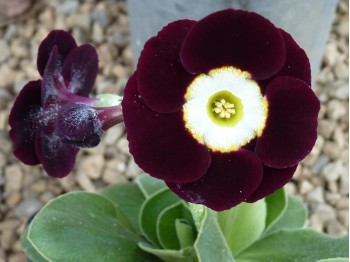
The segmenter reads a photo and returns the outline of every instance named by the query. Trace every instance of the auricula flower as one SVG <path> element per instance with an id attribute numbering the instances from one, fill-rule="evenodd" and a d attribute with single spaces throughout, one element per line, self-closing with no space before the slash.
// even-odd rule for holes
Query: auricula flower
<path id="1" fill-rule="evenodd" d="M 92 89 L 98 72 L 98 58 L 96 50 L 93 46 L 86 44 L 78 46 L 75 41 L 69 33 L 61 30 L 53 30 L 39 46 L 37 62 L 37 67 L 42 79 L 28 82 L 20 92 L 14 104 L 9 117 L 9 124 L 11 128 L 9 134 L 14 144 L 14 155 L 25 164 L 34 165 L 41 163 L 48 174 L 54 177 L 64 177 L 72 170 L 79 148 L 96 146 L 100 141 L 102 133 L 111 126 L 123 120 L 120 105 L 120 100 L 117 96 L 109 95 L 102 95 L 96 98 L 89 98 L 88 96 Z"/>
<path id="2" fill-rule="evenodd" d="M 304 51 L 300 48 L 289 34 L 273 25 L 270 21 L 255 13 L 230 9 L 214 13 L 199 21 L 181 20 L 171 23 L 162 29 L 158 34 L 147 41 L 139 59 L 136 71 L 127 83 L 122 104 L 124 118 L 130 150 L 137 164 L 150 175 L 164 180 L 170 189 L 186 201 L 203 204 L 215 210 L 223 210 L 228 209 L 244 201 L 254 202 L 274 192 L 290 180 L 298 164 L 311 150 L 316 140 L 317 117 L 320 106 L 318 100 L 310 87 L 311 81 L 309 61 Z"/>

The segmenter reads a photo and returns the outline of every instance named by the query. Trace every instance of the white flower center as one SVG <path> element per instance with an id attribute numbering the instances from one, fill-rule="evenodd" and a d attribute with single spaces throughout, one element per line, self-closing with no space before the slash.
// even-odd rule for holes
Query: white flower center
<path id="1" fill-rule="evenodd" d="M 211 70 L 208 75 L 204 74 L 198 75 L 188 87 L 185 96 L 186 102 L 183 107 L 185 126 L 197 141 L 205 145 L 210 149 L 214 151 L 229 152 L 237 150 L 262 133 L 266 122 L 268 107 L 267 101 L 262 95 L 259 86 L 255 81 L 250 79 L 250 74 L 233 67 L 224 67 Z"/>

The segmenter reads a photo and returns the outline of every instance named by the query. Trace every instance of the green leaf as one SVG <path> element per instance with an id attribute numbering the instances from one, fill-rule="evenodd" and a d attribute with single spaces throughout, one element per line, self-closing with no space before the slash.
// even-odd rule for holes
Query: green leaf
<path id="1" fill-rule="evenodd" d="M 314 231 L 310 229 L 288 229 L 277 231 L 259 240 L 240 254 L 238 257 L 239 260 L 245 260 L 253 262 L 296 262 L 294 261 L 303 262 L 307 262 L 316 261 L 322 259 L 337 257 L 348 257 L 348 243 L 349 245 L 348 237 L 337 238 L 329 236 L 325 234 Z"/>
<path id="2" fill-rule="evenodd" d="M 175 221 L 180 218 L 192 219 L 191 214 L 188 208 L 183 201 L 179 201 L 174 204 L 167 207 L 161 211 L 157 219 L 156 229 L 159 242 L 163 248 L 168 249 L 173 249 L 177 250 L 180 249 L 180 244 L 178 239 L 175 225 Z"/>
<path id="3" fill-rule="evenodd" d="M 199 261 L 222 261 L 229 262 L 234 261 L 234 259 L 219 226 L 216 216 L 215 212 L 207 208 L 203 208 L 203 214 L 196 214 L 196 216 L 201 219 L 196 221 L 201 221 L 199 229 L 197 238 L 194 244 L 196 250 Z M 194 210 L 197 213 L 197 210 L 192 207 L 190 210 Z"/>
<path id="4" fill-rule="evenodd" d="M 175 222 L 175 228 L 177 237 L 179 241 L 180 247 L 180 248 L 184 248 L 193 245 L 195 241 L 195 229 L 190 224 L 187 220 L 181 219 L 176 219 Z"/>
<path id="5" fill-rule="evenodd" d="M 131 223 L 134 229 L 138 232 L 140 232 L 139 222 L 139 218 L 140 210 L 142 205 L 145 200 L 144 196 L 137 185 L 133 183 L 126 183 L 122 184 L 118 184 L 109 186 L 104 189 L 100 192 L 101 194 L 109 199 L 118 207 Z M 120 215 L 119 219 L 125 222 L 121 217 L 123 215 Z"/>
<path id="6" fill-rule="evenodd" d="M 254 203 L 243 203 L 229 210 L 217 213 L 219 225 L 228 244 L 233 255 L 235 256 L 249 246 L 256 240 L 257 240 L 264 230 L 265 229 L 266 211 L 266 204 L 264 199 L 263 199 Z"/>
<path id="7" fill-rule="evenodd" d="M 340 258 L 335 258 L 323 259 L 316 261 L 319 262 L 349 262 L 349 259 L 347 258 L 342 258 L 338 257 Z"/>
<path id="8" fill-rule="evenodd" d="M 287 207 L 285 211 L 279 219 L 277 219 L 275 223 L 273 223 L 268 231 L 266 231 L 266 235 L 280 229 L 286 229 L 301 228 L 305 225 L 307 217 L 307 211 L 303 203 L 297 199 L 292 197 L 288 197 L 288 202 Z"/>
<path id="9" fill-rule="evenodd" d="M 140 241 L 139 246 L 142 250 L 158 257 L 163 261 L 168 262 L 197 262 L 198 260 L 196 256 L 196 253 L 193 247 L 188 247 L 181 250 L 173 250 L 157 249 L 148 244 L 148 243 L 141 242 Z"/>
<path id="10" fill-rule="evenodd" d="M 135 180 L 136 183 L 139 187 L 142 192 L 146 198 L 150 197 L 151 195 L 167 187 L 163 180 L 160 180 L 150 176 L 151 175 L 145 174 L 140 174 Z"/>
<path id="11" fill-rule="evenodd" d="M 24 251 L 26 255 L 31 261 L 40 262 L 48 262 L 48 260 L 43 257 L 36 249 L 27 238 L 28 228 L 26 228 L 24 232 L 22 234 L 20 240 L 22 248 Z"/>
<path id="12" fill-rule="evenodd" d="M 206 215 L 206 208 L 204 205 L 189 203 L 189 208 L 190 210 L 194 221 L 197 229 L 198 230 L 201 228 L 203 220 L 205 219 Z"/>
<path id="13" fill-rule="evenodd" d="M 150 241 L 157 247 L 161 246 L 158 240 L 157 231 L 156 232 L 157 225 L 157 221 L 158 217 L 162 211 L 172 204 L 177 203 L 180 199 L 173 192 L 166 188 L 160 191 L 158 191 L 148 198 L 143 204 L 141 208 L 140 215 L 139 223 L 140 225 L 141 231 L 146 238 Z"/>
<path id="14" fill-rule="evenodd" d="M 283 187 L 272 194 L 265 198 L 266 205 L 267 209 L 266 222 L 265 230 L 267 231 L 283 214 L 286 209 L 288 199 L 284 189 Z"/>
<path id="15" fill-rule="evenodd" d="M 126 262 L 143 261 L 154 261 L 155 258 L 139 249 L 138 244 L 142 239 L 127 228 L 123 226 L 116 217 L 117 211 L 115 206 L 110 200 L 99 194 L 83 192 L 71 192 L 56 198 L 48 203 L 35 217 L 29 226 L 28 233 L 28 239 L 36 250 L 47 260 L 60 262 L 63 261 L 122 261 Z"/>

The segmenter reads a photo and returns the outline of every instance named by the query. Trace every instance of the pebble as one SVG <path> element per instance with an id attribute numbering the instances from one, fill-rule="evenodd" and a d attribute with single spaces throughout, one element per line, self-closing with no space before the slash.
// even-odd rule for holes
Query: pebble
<path id="1" fill-rule="evenodd" d="M 350 77 L 348 76 L 349 72 L 349 68 L 348 64 L 347 64 L 344 62 L 340 62 L 335 65 L 334 70 L 335 75 L 338 79 L 342 79 Z"/>
<path id="2" fill-rule="evenodd" d="M 99 23 L 95 22 L 94 22 L 92 26 L 92 40 L 97 43 L 99 44 L 103 42 L 104 40 L 104 34 L 102 26 Z"/>
<path id="3" fill-rule="evenodd" d="M 14 191 L 10 192 L 6 198 L 6 203 L 9 208 L 13 208 L 21 201 L 22 197 L 21 193 L 18 191 Z"/>
<path id="4" fill-rule="evenodd" d="M 25 255 L 22 253 L 15 253 L 11 255 L 10 256 L 8 262 L 21 262 L 28 261 L 25 259 L 27 259 Z"/>
<path id="5" fill-rule="evenodd" d="M 325 48 L 324 59 L 324 61 L 327 66 L 332 66 L 336 63 L 339 53 L 337 45 L 335 42 L 331 42 L 327 44 Z"/>
<path id="6" fill-rule="evenodd" d="M 11 55 L 9 46 L 6 40 L 4 39 L 0 39 L 0 63 L 2 63 L 6 61 L 10 56 Z"/>
<path id="7" fill-rule="evenodd" d="M 23 173 L 19 166 L 14 164 L 13 164 L 11 165 L 10 165 L 5 168 L 5 179 L 6 181 L 5 186 L 5 190 L 6 192 L 10 192 L 15 191 L 21 189 L 22 185 Z"/>
<path id="8" fill-rule="evenodd" d="M 74 15 L 74 24 L 85 32 L 87 32 L 89 31 L 91 22 L 90 15 L 89 13 L 79 13 L 81 14 Z"/>
<path id="9" fill-rule="evenodd" d="M 328 119 L 320 119 L 318 122 L 318 128 L 317 130 L 320 135 L 325 138 L 330 138 L 336 126 L 336 122 L 334 120 Z"/>
<path id="10" fill-rule="evenodd" d="M 301 181 L 299 190 L 300 194 L 304 194 L 303 195 L 310 192 L 314 187 L 313 184 L 311 184 L 308 180 L 304 180 L 302 181 Z"/>
<path id="11" fill-rule="evenodd" d="M 30 216 L 41 209 L 42 205 L 42 204 L 38 199 L 34 198 L 26 198 L 15 208 L 15 212 L 16 216 L 21 217 L 28 217 Z"/>
<path id="12" fill-rule="evenodd" d="M 96 192 L 96 189 L 94 185 L 90 179 L 84 173 L 78 170 L 76 178 L 77 182 L 80 186 L 80 187 L 88 192 Z"/>
<path id="13" fill-rule="evenodd" d="M 348 228 L 349 226 L 349 212 L 346 210 L 340 210 L 337 212 L 339 221 L 340 221 L 345 228 Z"/>
<path id="14" fill-rule="evenodd" d="M 103 140 L 106 145 L 113 145 L 117 144 L 117 142 L 121 137 L 125 131 L 125 128 L 123 127 L 124 126 L 120 124 L 115 126 L 114 126 L 108 130 L 107 131 L 104 137 L 104 140 Z"/>
<path id="15" fill-rule="evenodd" d="M 337 181 L 340 177 L 341 173 L 342 173 L 343 169 L 342 163 L 339 161 L 335 161 L 337 162 L 333 162 L 329 163 L 323 168 L 321 173 L 324 177 L 327 182 L 333 182 Z"/>
<path id="16" fill-rule="evenodd" d="M 85 158 L 81 159 L 79 165 L 78 170 L 79 168 L 80 172 L 84 174 L 90 178 L 95 180 L 100 178 L 102 174 L 102 171 L 104 167 L 104 159 L 102 154 L 94 154 L 92 155 L 86 156 Z"/>
<path id="17" fill-rule="evenodd" d="M 121 151 L 121 153 L 128 155 L 129 155 L 129 149 L 128 142 L 126 138 L 126 136 L 123 137 L 119 140 L 117 144 L 117 148 Z"/>
<path id="18" fill-rule="evenodd" d="M 132 179 L 136 178 L 139 175 L 143 172 L 135 162 L 133 157 L 130 157 L 129 161 L 125 174 L 127 178 Z"/>
<path id="19" fill-rule="evenodd" d="M 99 9 L 94 11 L 91 16 L 92 20 L 96 22 L 102 26 L 104 28 L 108 26 L 110 22 L 110 18 L 107 11 L 106 12 L 105 8 L 99 8 Z"/>
<path id="20" fill-rule="evenodd" d="M 335 220 L 332 220 L 326 223 L 326 232 L 331 235 L 336 236 L 342 236 L 347 234 L 347 231 L 339 221 Z"/>
<path id="21" fill-rule="evenodd" d="M 341 100 L 347 100 L 349 97 L 349 83 L 342 80 L 338 80 L 333 83 L 331 88 L 329 90 L 329 92 L 328 92 L 331 97 Z"/>
<path id="22" fill-rule="evenodd" d="M 339 119 L 346 114 L 347 110 L 343 103 L 340 101 L 335 99 L 331 99 L 328 104 L 328 108 L 327 113 L 330 118 L 334 120 L 338 120 Z"/>
<path id="23" fill-rule="evenodd" d="M 323 151 L 325 155 L 329 157 L 330 159 L 335 160 L 339 157 L 341 150 L 338 145 L 338 144 L 332 141 L 326 141 L 323 147 Z"/>
<path id="24" fill-rule="evenodd" d="M 127 180 L 125 176 L 120 174 L 121 173 L 116 172 L 116 169 L 106 168 L 104 171 L 102 178 L 102 180 L 108 184 L 112 184 L 123 183 L 127 182 Z"/>
<path id="25" fill-rule="evenodd" d="M 316 188 L 307 194 L 306 198 L 308 202 L 324 203 L 324 189 L 320 187 L 318 187 Z"/>
<path id="26" fill-rule="evenodd" d="M 312 173 L 316 175 L 320 174 L 321 170 L 328 164 L 330 160 L 328 156 L 324 155 L 321 155 L 315 162 L 312 167 L 311 170 Z"/>
<path id="27" fill-rule="evenodd" d="M 79 5 L 79 1 L 77 0 L 64 0 L 66 1 L 62 1 L 59 5 L 56 6 L 56 10 L 57 14 L 64 15 L 70 15 L 76 12 L 77 9 Z"/>

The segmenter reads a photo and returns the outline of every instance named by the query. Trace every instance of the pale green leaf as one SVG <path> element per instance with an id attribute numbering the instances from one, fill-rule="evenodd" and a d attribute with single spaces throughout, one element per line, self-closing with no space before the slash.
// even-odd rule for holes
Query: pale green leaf
<path id="1" fill-rule="evenodd" d="M 71 192 L 56 198 L 48 203 L 35 217 L 29 226 L 28 233 L 28 239 L 41 256 L 50 261 L 58 262 L 67 261 L 83 261 L 87 262 L 94 261 L 102 261 L 106 262 L 113 261 L 133 262 L 138 261 L 154 261 L 155 258 L 144 252 L 138 246 L 138 242 L 143 240 L 127 228 L 116 218 L 117 213 L 116 206 L 107 198 L 99 194 L 83 192 Z"/>
<path id="2" fill-rule="evenodd" d="M 28 228 L 26 228 L 24 232 L 22 234 L 20 238 L 20 240 L 21 246 L 26 255 L 31 261 L 40 262 L 48 262 L 48 260 L 43 257 L 36 249 L 27 238 Z"/>
<path id="3" fill-rule="evenodd" d="M 145 200 L 144 196 L 137 185 L 133 183 L 126 183 L 122 184 L 118 184 L 109 186 L 103 189 L 100 193 L 109 199 L 118 207 L 131 223 L 134 229 L 140 232 L 139 223 L 139 216 L 140 210 L 142 205 Z M 124 220 L 119 217 L 119 220 Z"/>
<path id="4" fill-rule="evenodd" d="M 265 200 L 267 209 L 266 220 L 266 224 L 265 229 L 266 231 L 282 216 L 286 209 L 288 201 L 288 200 L 287 196 L 283 187 L 272 194 L 266 197 Z"/>
<path id="5" fill-rule="evenodd" d="M 237 258 L 239 261 L 244 260 L 256 262 L 306 262 L 316 261 L 322 259 L 338 257 L 348 257 L 348 243 L 349 245 L 348 237 L 344 237 L 338 238 L 314 231 L 310 229 L 287 229 L 277 231 L 259 240 L 240 254 Z"/>
<path id="6" fill-rule="evenodd" d="M 141 208 L 139 220 L 141 231 L 146 238 L 150 241 L 157 247 L 161 246 L 158 240 L 157 231 L 156 232 L 157 224 L 157 219 L 161 212 L 169 206 L 180 201 L 177 195 L 168 189 L 163 189 L 160 191 L 158 191 L 149 197 L 143 204 Z"/>
<path id="7" fill-rule="evenodd" d="M 156 229 L 159 242 L 163 248 L 168 249 L 173 249 L 177 250 L 180 249 L 180 245 L 176 230 L 175 223 L 176 220 L 182 218 L 186 218 L 187 220 L 192 219 L 191 214 L 188 208 L 184 203 L 185 202 L 178 200 L 180 201 L 176 203 L 167 207 L 161 211 L 157 219 Z"/>
<path id="8" fill-rule="evenodd" d="M 147 174 L 140 174 L 135 180 L 136 183 L 139 187 L 142 192 L 146 198 L 150 197 L 151 195 L 157 192 L 166 188 L 168 188 L 167 187 L 163 180 L 157 179 Z"/>
<path id="9" fill-rule="evenodd" d="M 198 260 L 196 256 L 196 253 L 193 247 L 188 247 L 181 250 L 177 250 L 159 249 L 153 247 L 147 243 L 141 242 L 140 241 L 139 246 L 142 250 L 158 257 L 163 261 L 166 262 L 197 262 Z"/>
<path id="10" fill-rule="evenodd" d="M 323 259 L 316 261 L 318 262 L 349 262 L 349 259 L 347 258 L 343 258 L 337 257 L 339 258 L 335 258 Z"/>
<path id="11" fill-rule="evenodd" d="M 176 234 L 179 241 L 180 247 L 180 248 L 184 248 L 193 245 L 195 241 L 196 230 L 194 228 L 187 220 L 181 219 L 176 219 L 175 224 Z"/>
<path id="12" fill-rule="evenodd" d="M 216 217 L 216 213 L 213 211 L 207 208 L 202 209 L 200 208 L 197 209 L 192 207 L 190 210 L 196 212 L 197 220 L 200 224 L 197 238 L 194 244 L 197 254 L 199 260 L 204 262 L 209 261 L 223 261 L 228 262 L 235 261 L 233 257 L 225 239 L 222 233 Z"/>
<path id="13" fill-rule="evenodd" d="M 254 203 L 242 203 L 235 207 L 225 211 L 219 212 L 217 214 L 220 227 L 233 255 L 235 256 L 249 246 L 256 240 L 257 240 L 264 230 L 265 229 L 266 211 L 266 204 L 264 199 L 263 199 Z"/>
<path id="14" fill-rule="evenodd" d="M 277 230 L 291 228 L 289 229 L 296 228 L 301 228 L 305 225 L 307 217 L 307 211 L 305 206 L 301 201 L 297 199 L 292 197 L 288 197 L 288 202 L 287 207 L 285 211 L 282 215 L 282 216 L 277 219 L 271 226 L 269 230 L 265 233 L 268 234 Z"/>

